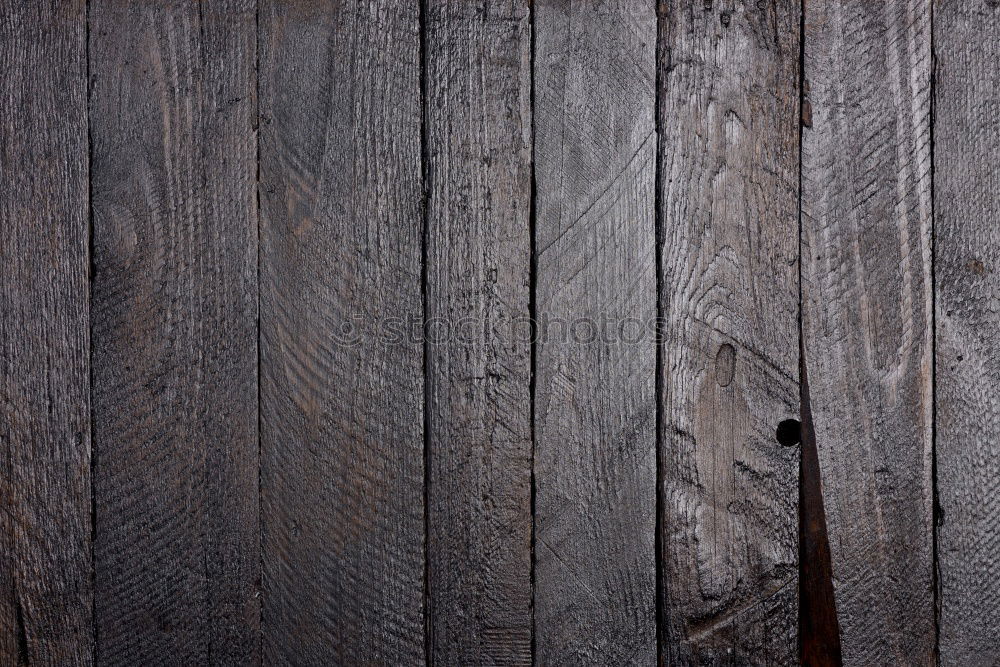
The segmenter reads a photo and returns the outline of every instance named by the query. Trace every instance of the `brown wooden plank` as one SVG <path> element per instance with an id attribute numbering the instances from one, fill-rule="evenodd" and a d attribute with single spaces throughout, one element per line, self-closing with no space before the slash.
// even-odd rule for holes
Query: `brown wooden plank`
<path id="1" fill-rule="evenodd" d="M 481 6 L 464 0 L 429 0 L 426 21 L 426 114 L 430 183 L 427 240 L 427 318 L 435 335 L 428 347 L 429 572 L 432 658 L 442 665 L 531 665 L 531 466 L 529 297 L 531 165 L 530 28 L 527 2 L 487 2 Z"/>
<path id="2" fill-rule="evenodd" d="M 419 4 L 379 0 L 363 3 L 325 3 L 277 0 L 261 5 L 261 290 L 262 474 L 264 526 L 264 639 L 266 664 L 416 664 L 424 660 L 424 519 L 422 298 L 421 276 L 422 192 Z"/>
<path id="3" fill-rule="evenodd" d="M 802 144 L 802 276 L 804 349 L 820 464 L 845 665 L 932 664 L 935 639 L 932 552 L 932 477 L 930 81 L 930 0 L 909 0 L 897 3 L 823 0 L 806 2 L 804 43 L 807 96 Z"/>
<path id="4" fill-rule="evenodd" d="M 256 152 L 255 113 L 256 9 L 253 0 L 137 3 L 91 0 L 90 43 L 94 256 L 93 308 L 96 536 L 95 547 L 97 655 L 104 664 L 248 664 L 259 660 L 259 524 L 256 345 Z"/>
<path id="5" fill-rule="evenodd" d="M 935 211 L 937 487 L 940 506 L 938 536 L 940 591 L 940 664 L 945 665 L 993 664 L 1000 655 L 1000 601 L 998 548 L 1000 499 L 995 491 L 1000 475 L 1000 405 L 997 401 L 998 373 L 996 353 L 1000 330 L 996 301 L 1000 263 L 1000 206 L 996 190 L 997 155 L 1000 144 L 997 122 L 1000 45 L 996 39 L 1000 10 L 994 3 L 960 1 L 936 3 L 934 16 L 935 74 L 934 207 Z"/>
<path id="6" fill-rule="evenodd" d="M 541 663 L 649 664 L 656 660 L 655 589 L 656 446 L 655 345 L 649 326 L 656 314 L 654 191 L 656 138 L 654 125 L 656 16 L 653 2 L 544 0 L 535 4 L 534 100 L 536 193 L 536 308 L 540 326 L 536 354 L 535 434 L 536 438 L 535 599 L 537 660 Z"/>
<path id="7" fill-rule="evenodd" d="M 798 336 L 799 289 L 798 280 L 799 2 L 760 3 L 729 0 L 717 3 L 662 3 L 660 77 L 662 273 L 661 302 L 664 325 L 662 376 L 662 583 L 665 655 L 668 664 L 797 664 L 798 449 L 779 445 L 775 432 L 782 420 L 798 418 Z"/>
<path id="8" fill-rule="evenodd" d="M 91 514 L 88 287 L 88 188 L 86 89 L 86 29 L 84 1 L 47 3 L 4 0 L 0 3 L 0 204 L 0 436 L 0 554 L 0 664 L 84 665 L 92 662 Z"/>

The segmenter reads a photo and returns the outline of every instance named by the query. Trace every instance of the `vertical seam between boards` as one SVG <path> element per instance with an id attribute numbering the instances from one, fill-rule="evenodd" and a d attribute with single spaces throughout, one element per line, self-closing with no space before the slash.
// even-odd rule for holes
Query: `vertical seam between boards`
<path id="1" fill-rule="evenodd" d="M 929 81 L 929 135 L 930 215 L 930 286 L 931 302 L 930 306 L 931 336 L 931 474 L 932 496 L 931 520 L 932 548 L 932 590 L 934 633 L 933 656 L 935 664 L 940 665 L 941 593 L 938 526 L 940 515 L 940 504 L 938 488 L 937 423 L 937 346 L 936 237 L 935 154 L 935 143 L 937 66 L 935 45 L 934 1 L 928 0 L 930 64 Z"/>
<path id="2" fill-rule="evenodd" d="M 536 472 L 535 468 L 537 443 L 536 420 L 537 339 L 538 335 L 537 308 L 537 252 L 536 239 L 537 217 L 536 139 L 536 119 L 535 97 L 536 91 L 535 72 L 536 50 L 536 4 L 528 0 L 529 32 L 529 62 L 530 150 L 529 215 L 528 224 L 529 246 L 529 285 L 528 304 L 530 328 L 529 377 L 529 413 L 530 453 L 529 478 L 529 511 L 530 517 L 529 560 L 530 614 L 530 653 L 532 665 L 537 664 L 536 589 Z"/>
<path id="3" fill-rule="evenodd" d="M 429 293 L 429 266 L 430 176 L 428 110 L 428 66 L 427 39 L 429 0 L 420 0 L 418 18 L 420 121 L 422 223 L 421 238 L 421 280 L 422 334 L 423 410 L 422 414 L 423 458 L 423 542 L 423 600 L 424 656 L 425 664 L 433 665 L 433 623 L 431 590 L 430 531 L 431 439 L 430 435 L 432 384 L 429 342 L 426 327 L 428 319 Z"/>
<path id="4" fill-rule="evenodd" d="M 797 603 L 796 634 L 798 647 L 797 654 L 801 659 L 803 648 L 803 640 L 801 631 L 802 541 L 801 516 L 803 509 L 801 462 L 805 445 L 802 439 L 802 434 L 806 426 L 804 422 L 802 394 L 803 371 L 805 360 L 805 348 L 803 284 L 803 118 L 805 99 L 805 40 L 806 0 L 800 0 L 799 8 L 798 99 L 798 105 L 796 123 L 798 135 L 797 206 L 798 240 L 798 327 L 799 409 L 800 428 L 799 451 L 799 472 L 796 476 L 798 490 L 798 517 L 795 524 L 798 541 L 796 552 L 798 558 L 797 573 L 799 592 Z"/>
<path id="5" fill-rule="evenodd" d="M 654 345 L 655 349 L 654 376 L 655 509 L 654 532 L 654 567 L 655 587 L 654 591 L 655 609 L 654 628 L 656 640 L 657 664 L 664 665 L 664 599 L 663 546 L 662 525 L 664 513 L 662 487 L 664 478 L 663 461 L 663 394 L 664 346 L 663 333 L 664 325 L 663 294 L 663 250 L 665 234 L 660 185 L 662 176 L 663 144 L 661 133 L 661 77 L 662 51 L 665 47 L 662 36 L 662 6 L 658 1 L 655 10 L 656 30 L 654 52 L 654 130 L 656 134 L 654 177 L 654 215 L 655 311 L 656 315 Z"/>
<path id="6" fill-rule="evenodd" d="M 263 446 L 262 333 L 261 316 L 262 269 L 261 232 L 262 213 L 261 202 L 261 136 L 260 71 L 261 36 L 260 10 L 263 0 L 258 0 L 255 4 L 255 104 L 254 118 L 250 128 L 255 128 L 256 156 L 255 194 L 256 208 L 256 299 L 257 311 L 256 315 L 257 427 L 258 500 L 259 566 L 257 590 L 258 598 L 258 664 L 263 664 L 264 645 L 265 563 L 264 541 L 265 529 L 264 515 Z"/>
<path id="7" fill-rule="evenodd" d="M 88 422 L 90 441 L 89 473 L 90 491 L 90 539 L 91 649 L 91 654 L 94 664 L 98 664 L 98 639 L 96 575 L 96 528 L 97 524 L 96 495 L 96 438 L 94 400 L 94 335 L 93 316 L 94 284 L 96 275 L 93 197 L 93 145 L 91 121 L 91 16 L 91 2 L 87 0 L 84 7 L 85 57 L 85 108 L 87 151 L 87 310 L 88 316 L 87 331 L 88 379 Z"/>

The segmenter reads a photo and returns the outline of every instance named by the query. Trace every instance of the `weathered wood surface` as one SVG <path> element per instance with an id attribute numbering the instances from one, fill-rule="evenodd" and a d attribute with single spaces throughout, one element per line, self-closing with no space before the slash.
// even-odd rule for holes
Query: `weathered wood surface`
<path id="1" fill-rule="evenodd" d="M 1000 335 L 1000 321 L 997 316 L 998 272 L 1000 265 L 1000 208 L 996 185 L 1000 128 L 998 124 L 1000 44 L 995 37 L 1000 23 L 1000 9 L 993 2 L 939 2 L 935 7 L 935 156 L 936 401 L 937 475 L 940 508 L 938 534 L 940 590 L 940 657 L 942 665 L 993 664 L 1000 655 L 1000 604 L 998 544 L 1000 521 L 997 487 L 1000 482 L 1000 412 L 997 400 L 998 370 L 996 351 Z"/>
<path id="2" fill-rule="evenodd" d="M 845 665 L 933 664 L 935 639 L 932 550 L 932 397 L 931 320 L 930 3 L 926 0 L 878 3 L 825 0 L 805 3 L 804 32 L 806 98 L 802 144 L 802 271 L 804 351 L 827 516 Z"/>
<path id="3" fill-rule="evenodd" d="M 0 8 L 0 237 L 0 496 L 0 664 L 86 665 L 92 661 L 91 521 L 88 298 L 88 186 L 86 86 L 86 27 L 84 2 L 42 3 L 2 0 Z"/>
<path id="4" fill-rule="evenodd" d="M 646 327 L 656 316 L 654 193 L 656 140 L 654 124 L 656 15 L 653 3 L 616 1 L 577 3 L 548 0 L 535 3 L 534 116 L 537 220 L 535 233 L 536 309 L 540 330 L 536 349 L 535 442 L 536 513 L 535 518 L 535 656 L 540 663 L 650 664 L 656 660 L 655 583 L 656 452 L 655 447 L 655 344 L 649 331 L 630 326 L 623 337 L 618 325 L 628 318 Z"/>
<path id="5" fill-rule="evenodd" d="M 661 20 L 660 93 L 661 310 L 664 320 L 662 375 L 662 577 L 664 655 L 668 664 L 797 664 L 798 448 L 779 445 L 775 436 L 779 422 L 799 415 L 798 378 L 798 282 L 799 2 L 664 3 Z"/>
<path id="6" fill-rule="evenodd" d="M 255 106 L 256 8 L 252 0 L 144 3 L 92 0 L 89 7 L 94 270 L 92 311 L 95 474 L 95 614 L 98 661 L 104 664 L 218 663 L 245 664 L 259 660 L 260 572 L 257 411 L 256 286 L 257 231 Z"/>
<path id="7" fill-rule="evenodd" d="M 934 4 L 935 85 L 932 76 L 932 0 L 725 0 L 698 2 L 523 0 L 325 3 L 312 0 L 0 1 L 0 597 L 0 663 L 83 664 L 567 664 L 834 664 L 842 647 L 844 664 L 981 664 L 1000 658 L 997 572 L 995 364 L 996 222 L 998 3 L 958 0 Z M 801 411 L 803 447 L 774 432 Z M 936 199 L 932 212 L 931 125 L 936 136 Z M 832 575 L 824 569 L 823 523 L 828 523 Z M 823 615 L 835 596 L 838 621 Z"/>
<path id="8" fill-rule="evenodd" d="M 531 350 L 529 317 L 531 237 L 531 86 L 529 10 L 527 2 L 474 4 L 463 0 L 432 0 L 426 4 L 426 120 L 429 194 L 426 239 L 427 316 L 432 336 L 427 347 L 428 399 L 429 623 L 432 659 L 441 665 L 480 664 L 530 665 L 532 628 L 531 561 Z"/>
<path id="9" fill-rule="evenodd" d="M 261 124 L 261 390 L 265 664 L 414 664 L 424 661 L 424 519 L 422 297 L 422 180 L 419 4 L 384 0 L 353 4 L 273 1 L 261 3 Z"/>

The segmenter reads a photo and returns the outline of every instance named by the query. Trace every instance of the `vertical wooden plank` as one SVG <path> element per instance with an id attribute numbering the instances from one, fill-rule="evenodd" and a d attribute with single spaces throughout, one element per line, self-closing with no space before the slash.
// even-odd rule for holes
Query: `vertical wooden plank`
<path id="1" fill-rule="evenodd" d="M 536 650 L 539 663 L 649 664 L 656 660 L 655 583 L 656 456 L 655 447 L 655 345 L 650 326 L 656 315 L 654 192 L 656 139 L 654 129 L 656 14 L 653 2 L 544 0 L 536 3 L 535 32 L 536 305 L 539 328 L 536 356 L 535 431 L 536 519 Z"/>
<path id="2" fill-rule="evenodd" d="M 439 664 L 531 665 L 531 534 L 530 313 L 531 85 L 529 12 L 527 2 L 486 2 L 482 6 L 462 0 L 429 0 L 426 24 L 427 138 L 430 181 L 427 244 L 427 316 L 432 336 L 428 350 L 429 571 L 432 655 Z"/>
<path id="3" fill-rule="evenodd" d="M 47 3 L 4 0 L 0 3 L 0 218 L 0 350 L 0 455 L 4 464 L 0 480 L 0 554 L 0 664 L 90 664 L 92 656 L 91 516 L 88 289 L 88 190 L 86 88 L 86 22 L 84 1 Z"/>
<path id="4" fill-rule="evenodd" d="M 662 580 L 665 656 L 668 664 L 797 664 L 798 449 L 778 443 L 775 430 L 783 420 L 798 418 L 798 303 L 799 2 L 726 0 L 718 3 L 662 3 L 660 79 L 662 272 L 661 303 L 664 320 L 661 439 L 663 450 Z"/>
<path id="5" fill-rule="evenodd" d="M 275 0 L 262 6 L 261 20 L 262 376 L 262 470 L 264 529 L 265 662 L 287 664 L 415 664 L 424 661 L 424 525 L 422 283 L 422 190 L 419 4 L 381 0 L 347 3 Z"/>
<path id="6" fill-rule="evenodd" d="M 256 306 L 256 152 L 255 113 L 256 9 L 253 0 L 170 1 L 142 3 L 91 0 L 91 115 L 93 147 L 94 276 L 93 303 L 96 528 L 95 545 L 97 648 L 98 661 L 108 664 L 205 663 L 249 664 L 259 660 L 259 561 Z"/>
<path id="7" fill-rule="evenodd" d="M 1000 339 L 1000 319 L 997 315 L 998 271 L 1000 267 L 1000 212 L 996 192 L 997 153 L 1000 143 L 997 109 L 1000 104 L 997 29 L 1000 25 L 1000 11 L 995 3 L 961 1 L 936 3 L 934 19 L 935 67 L 935 212 L 937 481 L 940 507 L 938 541 L 940 588 L 940 660 L 943 665 L 991 664 L 1000 656 L 1000 596 L 997 585 L 1000 568 L 996 550 L 1000 526 L 996 488 L 1000 475 L 1000 412 L 996 398 L 998 385 L 997 344 Z"/>
<path id="8" fill-rule="evenodd" d="M 802 273 L 804 352 L 821 469 L 844 658 L 846 665 L 933 663 L 935 636 L 932 561 L 931 249 L 930 112 L 930 1 L 881 2 L 820 0 L 805 3 L 805 101 L 802 147 Z"/>

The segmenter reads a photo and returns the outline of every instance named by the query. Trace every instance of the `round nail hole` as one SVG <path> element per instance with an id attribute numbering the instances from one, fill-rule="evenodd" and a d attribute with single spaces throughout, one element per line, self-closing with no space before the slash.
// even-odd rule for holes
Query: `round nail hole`
<path id="1" fill-rule="evenodd" d="M 800 441 L 801 436 L 800 433 L 801 426 L 799 421 L 795 419 L 786 419 L 779 423 L 776 430 L 776 438 L 779 443 L 784 446 L 789 447 L 797 445 Z"/>

